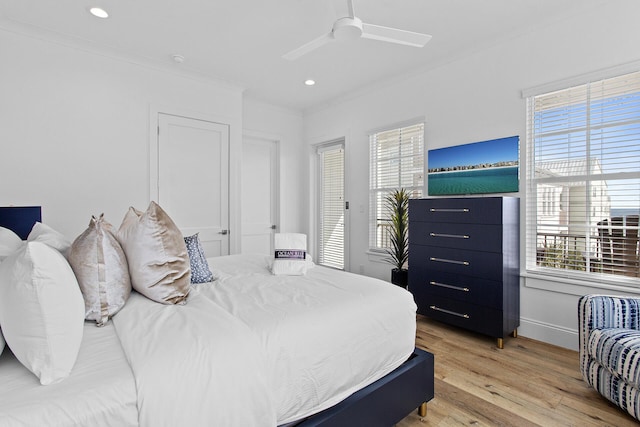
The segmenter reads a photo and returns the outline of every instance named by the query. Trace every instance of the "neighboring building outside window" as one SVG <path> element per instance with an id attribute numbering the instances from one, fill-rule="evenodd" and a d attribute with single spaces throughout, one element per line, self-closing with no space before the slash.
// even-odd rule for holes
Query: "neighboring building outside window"
<path id="1" fill-rule="evenodd" d="M 568 277 L 586 278 L 598 281 L 618 281 L 640 287 L 638 249 L 638 217 L 640 213 L 640 71 L 544 93 L 527 97 L 527 140 L 526 209 L 527 271 Z"/>
<path id="2" fill-rule="evenodd" d="M 385 198 L 395 189 L 403 188 L 410 193 L 411 198 L 422 198 L 424 181 L 424 123 L 416 123 L 373 133 L 369 135 L 370 145 L 370 249 L 382 251 L 390 247 L 389 233 L 390 215 L 386 207 Z"/>

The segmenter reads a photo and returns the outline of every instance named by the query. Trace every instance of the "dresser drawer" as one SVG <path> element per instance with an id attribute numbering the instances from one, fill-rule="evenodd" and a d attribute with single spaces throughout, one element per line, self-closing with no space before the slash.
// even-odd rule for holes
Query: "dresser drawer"
<path id="1" fill-rule="evenodd" d="M 432 296 L 427 303 L 419 309 L 419 313 L 443 322 L 495 337 L 505 337 L 505 332 L 503 329 L 503 314 L 501 310 L 497 310 L 481 306 L 449 299 L 437 296 Z"/>
<path id="2" fill-rule="evenodd" d="M 478 277 L 496 281 L 502 281 L 503 269 L 503 258 L 502 253 L 473 251 L 467 250 L 437 247 L 418 245 L 412 245 L 409 257 L 409 270 L 415 267 L 422 267 L 429 271 L 436 271 Z"/>
<path id="3" fill-rule="evenodd" d="M 503 305 L 503 286 L 502 282 L 495 281 L 453 273 L 449 273 L 437 271 L 430 271 L 426 268 L 422 266 L 414 266 L 409 269 L 409 290 L 414 294 L 417 304 L 419 305 L 426 301 L 433 295 L 455 300 L 471 303 L 497 309 L 502 309 Z"/>
<path id="4" fill-rule="evenodd" d="M 414 199 L 410 200 L 409 211 L 410 220 L 415 221 L 462 223 L 497 224 L 502 224 L 503 220 L 503 199 L 499 197 L 493 198 L 452 198 Z"/>
<path id="5" fill-rule="evenodd" d="M 413 221 L 409 223 L 409 235 L 412 242 L 421 245 L 433 246 L 494 252 L 502 252 L 502 226 L 494 224 L 471 224 L 467 223 L 461 224 L 438 222 L 427 222 Z"/>

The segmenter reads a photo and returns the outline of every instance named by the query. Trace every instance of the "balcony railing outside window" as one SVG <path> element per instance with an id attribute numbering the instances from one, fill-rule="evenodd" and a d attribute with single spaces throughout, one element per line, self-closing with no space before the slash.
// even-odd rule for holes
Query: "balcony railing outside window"
<path id="1" fill-rule="evenodd" d="M 640 277 L 640 268 L 638 230 L 638 214 L 625 217 L 606 218 L 598 222 L 597 232 L 588 236 L 580 234 L 538 232 L 537 237 L 536 260 L 537 266 L 542 267 L 618 275 L 632 277 Z"/>

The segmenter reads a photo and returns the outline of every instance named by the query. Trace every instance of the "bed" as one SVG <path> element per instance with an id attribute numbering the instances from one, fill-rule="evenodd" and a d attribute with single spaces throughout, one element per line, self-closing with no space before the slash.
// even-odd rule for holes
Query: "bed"
<path id="1" fill-rule="evenodd" d="M 71 374 L 59 383 L 43 386 L 34 375 L 22 366 L 7 346 L 0 357 L 0 426 L 50 425 L 63 426 L 91 425 L 146 426 L 178 425 L 269 426 L 393 425 L 419 406 L 424 415 L 427 401 L 433 398 L 433 355 L 415 348 L 415 304 L 410 293 L 383 281 L 318 266 L 313 267 L 303 276 L 273 276 L 264 255 L 253 254 L 208 258 L 216 280 L 192 285 L 186 305 L 161 305 L 133 291 L 125 306 L 104 327 L 96 328 L 95 323 L 85 322 L 80 350 Z"/>

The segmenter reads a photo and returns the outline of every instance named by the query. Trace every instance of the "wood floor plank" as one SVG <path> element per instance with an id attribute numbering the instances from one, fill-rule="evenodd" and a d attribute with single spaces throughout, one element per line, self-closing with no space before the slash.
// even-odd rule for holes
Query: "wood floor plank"
<path id="1" fill-rule="evenodd" d="M 422 418 L 415 412 L 398 423 L 398 427 L 448 426 L 565 426 L 588 427 L 614 426 L 618 427 L 635 426 L 640 424 L 625 412 L 605 399 L 583 381 L 579 369 L 578 352 L 522 337 L 505 339 L 504 349 L 497 349 L 495 339 L 437 322 L 419 315 L 417 321 L 416 345 L 434 354 L 435 358 L 435 397 L 428 405 L 427 417 Z"/>

